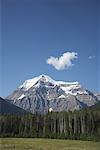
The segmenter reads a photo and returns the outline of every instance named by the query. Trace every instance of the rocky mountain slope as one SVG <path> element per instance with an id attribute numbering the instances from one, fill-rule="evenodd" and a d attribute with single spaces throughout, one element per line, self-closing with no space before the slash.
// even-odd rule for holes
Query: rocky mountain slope
<path id="1" fill-rule="evenodd" d="M 5 98 L 9 101 L 9 102 L 14 104 L 15 105 L 20 107 L 33 113 L 46 113 L 49 111 L 67 111 L 71 110 L 72 111 L 91 106 L 97 103 L 98 101 L 97 97 L 91 92 L 82 87 L 82 85 L 77 82 L 70 82 L 56 81 L 49 77 L 49 76 L 42 74 L 44 75 L 41 75 L 32 79 L 27 80 L 15 90 L 12 94 Z"/>

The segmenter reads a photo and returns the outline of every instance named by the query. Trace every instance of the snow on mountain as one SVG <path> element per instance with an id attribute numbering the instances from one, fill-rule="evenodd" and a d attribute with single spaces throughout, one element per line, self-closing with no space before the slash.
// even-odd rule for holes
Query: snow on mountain
<path id="1" fill-rule="evenodd" d="M 19 100 L 25 97 L 25 95 L 23 94 L 17 99 Z"/>
<path id="2" fill-rule="evenodd" d="M 46 75 L 43 74 L 41 75 L 32 79 L 27 80 L 21 85 L 10 95 L 6 98 L 8 101 L 20 107 L 33 113 L 37 113 L 35 112 L 42 113 L 47 113 L 51 107 L 53 110 L 54 111 L 67 111 L 71 110 L 72 111 L 76 109 L 80 109 L 82 108 L 91 106 L 97 103 L 98 101 L 97 97 L 91 92 L 87 90 L 78 82 L 72 82 L 56 81 L 54 80 L 50 77 Z"/>
<path id="3" fill-rule="evenodd" d="M 56 81 L 49 77 L 49 76 L 43 74 L 37 77 L 35 77 L 32 79 L 26 80 L 23 84 L 18 87 L 18 88 L 24 90 L 22 91 L 27 91 L 34 86 L 34 87 L 38 87 L 39 88 L 40 86 L 44 86 L 48 88 L 49 87 L 51 88 L 56 86 L 60 86 L 61 89 L 67 94 L 77 95 L 78 94 L 82 94 L 84 93 L 82 92 L 87 93 L 86 91 L 77 91 L 81 88 L 83 87 L 77 82 L 70 82 Z M 74 90 L 73 92 L 71 91 Z M 46 84 L 43 84 L 44 83 Z"/>
<path id="4" fill-rule="evenodd" d="M 48 76 L 47 76 L 43 74 L 37 77 L 35 77 L 32 79 L 26 80 L 23 84 L 18 87 L 20 89 L 22 89 L 26 91 L 28 90 L 33 86 L 39 81 L 48 82 L 50 82 L 55 85 L 57 83 L 55 81 Z"/>
<path id="5" fill-rule="evenodd" d="M 65 95 L 60 95 L 59 98 L 66 98 Z"/>

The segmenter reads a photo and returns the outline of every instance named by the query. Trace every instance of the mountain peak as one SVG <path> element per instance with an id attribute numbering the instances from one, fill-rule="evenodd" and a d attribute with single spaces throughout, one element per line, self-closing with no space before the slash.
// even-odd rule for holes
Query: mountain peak
<path id="1" fill-rule="evenodd" d="M 41 75 L 25 81 L 22 85 L 21 85 L 9 96 L 6 98 L 9 100 L 14 104 L 23 108 L 26 110 L 31 110 L 29 111 L 33 113 L 37 112 L 42 113 L 48 112 L 49 108 L 52 108 L 54 112 L 55 111 L 64 111 L 79 109 L 84 107 L 85 106 L 89 106 L 94 105 L 97 101 L 96 97 L 87 90 L 84 88 L 82 86 L 79 82 L 70 82 L 58 81 L 54 80 L 50 77 L 48 75 L 42 74 Z"/>
<path id="2" fill-rule="evenodd" d="M 52 84 L 56 84 L 56 81 L 55 81 L 50 77 L 48 75 L 42 74 L 39 76 L 35 77 L 31 79 L 26 80 L 23 84 L 18 87 L 19 89 L 23 89 L 27 91 L 29 89 L 33 86 L 39 81 L 47 82 L 51 82 Z"/>
<path id="3" fill-rule="evenodd" d="M 43 79 L 48 82 L 48 81 L 53 82 L 55 81 L 49 76 L 44 74 L 42 74 L 39 76 L 41 80 Z"/>
<path id="4" fill-rule="evenodd" d="M 84 90 L 80 84 L 78 83 L 80 82 L 69 82 L 59 81 L 53 80 L 50 76 L 43 74 L 41 74 L 41 75 L 25 81 L 23 84 L 18 87 L 18 89 L 20 89 L 24 91 L 28 91 L 29 89 L 33 87 L 34 88 L 38 87 L 36 88 L 38 88 L 42 86 L 43 87 L 50 88 L 54 88 L 55 86 L 59 86 L 61 90 L 63 90 L 66 94 L 70 94 L 75 95 L 78 93 L 76 92 L 83 93 L 84 91 Z M 81 91 L 79 90 L 80 88 L 81 90 Z"/>

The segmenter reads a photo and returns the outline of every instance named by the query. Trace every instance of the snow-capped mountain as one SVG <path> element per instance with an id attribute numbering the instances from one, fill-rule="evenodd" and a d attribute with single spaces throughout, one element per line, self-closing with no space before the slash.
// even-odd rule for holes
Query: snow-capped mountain
<path id="1" fill-rule="evenodd" d="M 82 93 L 86 94 L 87 93 L 86 90 L 83 89 L 81 85 L 77 82 L 70 82 L 56 81 L 49 77 L 49 76 L 42 74 L 44 75 L 41 75 L 32 79 L 26 80 L 23 84 L 18 87 L 20 89 L 24 91 L 28 91 L 30 88 L 34 86 L 35 88 L 37 87 L 39 88 L 41 86 L 48 88 L 55 88 L 53 87 L 58 86 L 67 94 L 75 95 L 80 94 L 84 94 Z M 20 96 L 23 98 L 23 95 Z"/>
<path id="2" fill-rule="evenodd" d="M 82 85 L 77 82 L 72 82 L 56 81 L 49 77 L 49 76 L 42 74 L 41 76 L 35 77 L 31 79 L 27 80 L 21 85 L 9 96 L 6 99 L 12 103 L 20 107 L 33 113 L 45 113 L 49 111 L 49 110 L 56 111 L 66 111 L 70 110 L 72 111 L 76 109 L 77 110 L 82 108 L 91 106 L 97 103 L 98 101 L 97 97 L 91 92 L 83 88 Z"/>

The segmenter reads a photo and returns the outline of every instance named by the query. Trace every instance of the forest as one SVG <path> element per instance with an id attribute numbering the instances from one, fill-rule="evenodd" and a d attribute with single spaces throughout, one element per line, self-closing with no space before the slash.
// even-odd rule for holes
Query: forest
<path id="1" fill-rule="evenodd" d="M 84 140 L 89 140 L 100 141 L 100 110 L 83 109 L 83 110 L 76 111 L 72 112 L 52 112 L 45 115 L 33 114 L 13 115 L 14 114 L 4 115 L 0 115 L 0 137 L 24 137 L 43 138 L 67 139 Z"/>

